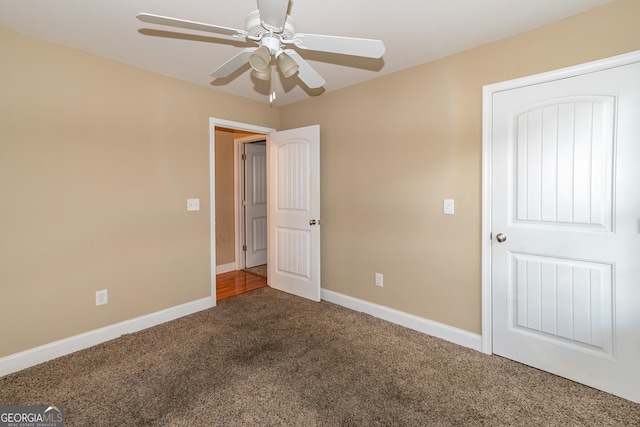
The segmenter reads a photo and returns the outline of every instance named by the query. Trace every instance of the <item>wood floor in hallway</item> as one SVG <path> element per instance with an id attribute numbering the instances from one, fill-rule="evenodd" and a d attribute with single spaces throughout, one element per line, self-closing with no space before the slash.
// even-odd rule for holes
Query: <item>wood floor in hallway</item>
<path id="1" fill-rule="evenodd" d="M 245 271 L 239 270 L 229 272 L 216 275 L 216 300 L 219 301 L 267 286 L 267 279 L 265 277 Z"/>

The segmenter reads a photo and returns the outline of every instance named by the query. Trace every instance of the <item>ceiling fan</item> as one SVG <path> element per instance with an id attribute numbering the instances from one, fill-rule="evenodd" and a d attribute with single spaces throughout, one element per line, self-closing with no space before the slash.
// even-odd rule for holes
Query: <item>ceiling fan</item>
<path id="1" fill-rule="evenodd" d="M 211 76 L 215 78 L 226 78 L 249 62 L 254 76 L 263 80 L 272 80 L 272 63 L 276 64 L 283 77 L 287 78 L 297 74 L 300 80 L 311 89 L 322 87 L 326 82 L 296 50 L 287 47 L 294 46 L 300 49 L 372 58 L 381 58 L 385 51 L 384 43 L 379 40 L 297 33 L 294 22 L 287 12 L 289 0 L 258 0 L 258 9 L 247 16 L 245 22 L 245 30 L 231 28 L 145 13 L 138 14 L 137 18 L 146 23 L 156 24 L 214 33 L 256 43 L 259 46 L 246 48 L 212 72 Z"/>

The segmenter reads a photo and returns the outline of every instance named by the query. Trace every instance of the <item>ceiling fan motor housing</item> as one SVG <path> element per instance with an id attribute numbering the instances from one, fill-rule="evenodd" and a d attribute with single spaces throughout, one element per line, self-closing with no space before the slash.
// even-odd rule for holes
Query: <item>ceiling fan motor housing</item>
<path id="1" fill-rule="evenodd" d="M 272 55 L 276 55 L 280 52 L 282 51 L 281 46 L 281 42 L 279 38 L 271 36 L 263 36 L 260 42 L 260 45 L 268 47 Z"/>
<path id="2" fill-rule="evenodd" d="M 260 16 L 259 10 L 255 10 L 248 15 L 245 21 L 245 28 L 250 38 L 259 40 L 263 37 L 271 34 L 276 36 L 281 40 L 291 40 L 296 33 L 295 24 L 292 18 L 287 14 L 283 32 L 277 33 L 273 32 L 263 26 Z"/>

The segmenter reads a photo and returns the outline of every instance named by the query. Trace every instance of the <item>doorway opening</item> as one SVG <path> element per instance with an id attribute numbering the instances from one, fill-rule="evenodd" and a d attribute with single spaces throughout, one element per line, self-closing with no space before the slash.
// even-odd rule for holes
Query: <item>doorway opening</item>
<path id="1" fill-rule="evenodd" d="M 261 135 L 264 141 L 266 135 L 272 133 L 275 129 L 249 124 L 214 118 L 210 118 L 210 183 L 211 275 L 211 294 L 214 306 L 216 302 L 218 275 L 240 270 L 244 267 L 241 257 L 237 255 L 242 246 L 241 241 L 237 237 L 241 228 L 239 221 L 238 202 L 238 150 L 238 144 L 234 143 L 236 139 L 250 136 Z"/>

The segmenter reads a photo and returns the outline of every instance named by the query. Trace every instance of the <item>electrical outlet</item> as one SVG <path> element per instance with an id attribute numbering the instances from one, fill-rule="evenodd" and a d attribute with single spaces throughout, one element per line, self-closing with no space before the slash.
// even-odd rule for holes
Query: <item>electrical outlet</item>
<path id="1" fill-rule="evenodd" d="M 195 198 L 197 199 L 187 199 L 187 211 L 199 211 L 199 199 Z"/>
<path id="2" fill-rule="evenodd" d="M 453 215 L 454 213 L 454 199 L 444 199 L 443 207 L 444 213 L 444 214 Z"/>
<path id="3" fill-rule="evenodd" d="M 379 273 L 375 273 L 375 285 L 381 287 L 383 287 L 383 274 Z"/>
<path id="4" fill-rule="evenodd" d="M 108 300 L 107 295 L 107 289 L 103 289 L 105 290 L 96 291 L 96 306 L 107 304 Z"/>

